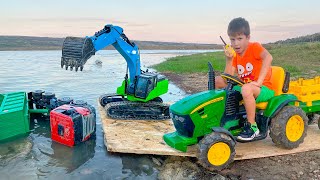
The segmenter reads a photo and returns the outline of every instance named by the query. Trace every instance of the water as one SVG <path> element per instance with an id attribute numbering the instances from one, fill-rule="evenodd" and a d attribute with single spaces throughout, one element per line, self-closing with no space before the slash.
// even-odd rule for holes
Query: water
<path id="1" fill-rule="evenodd" d="M 28 135 L 24 136 L 0 143 L 0 179 L 21 179 L 53 178 L 60 177 L 74 179 L 146 179 L 153 179 L 157 178 L 158 170 L 149 155 L 142 155 L 122 154 L 116 153 L 112 154 L 108 153 L 104 144 L 103 135 L 99 114 L 97 112 L 97 127 L 96 138 L 85 142 L 72 148 L 67 147 L 52 141 L 50 137 L 50 124 L 48 119 L 42 118 L 38 118 L 31 119 L 31 131 Z M 28 92 L 39 89 L 49 92 L 54 92 L 57 98 L 67 96 L 77 99 L 81 99 L 86 101 L 97 108 L 97 98 L 104 93 L 115 93 L 116 87 L 120 86 L 126 71 L 126 62 L 117 51 L 109 50 L 107 51 L 100 51 L 88 61 L 82 72 L 67 71 L 60 68 L 60 63 L 61 51 L 22 51 L 0 52 L 0 93 L 4 93 L 20 91 Z M 145 69 L 151 65 L 159 63 L 170 57 L 201 52 L 206 52 L 197 50 L 193 51 L 188 50 L 184 51 L 170 50 L 151 50 L 149 51 L 141 51 L 141 61 L 142 69 Z M 171 102 L 179 100 L 187 94 L 170 82 L 168 94 L 161 96 L 165 102 Z M 95 60 L 102 60 L 102 66 L 96 65 Z"/>

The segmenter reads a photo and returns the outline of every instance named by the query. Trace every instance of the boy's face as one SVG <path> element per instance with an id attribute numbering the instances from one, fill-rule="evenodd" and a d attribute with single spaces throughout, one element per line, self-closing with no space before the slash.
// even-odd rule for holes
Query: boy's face
<path id="1" fill-rule="evenodd" d="M 231 43 L 231 45 L 235 51 L 237 53 L 241 55 L 243 55 L 245 51 L 246 50 L 249 43 L 250 37 L 250 35 L 247 36 L 242 33 L 241 34 L 237 34 L 232 36 L 229 36 Z"/>

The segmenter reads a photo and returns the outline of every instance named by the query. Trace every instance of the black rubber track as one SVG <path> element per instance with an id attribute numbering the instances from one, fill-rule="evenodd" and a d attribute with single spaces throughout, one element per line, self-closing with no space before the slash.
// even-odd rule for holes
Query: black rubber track
<path id="1" fill-rule="evenodd" d="M 169 119 L 170 117 L 169 110 L 169 106 L 170 105 L 162 103 L 149 101 L 151 102 L 139 102 L 123 101 L 120 101 L 116 102 L 111 102 L 109 103 L 104 107 L 108 116 L 109 117 L 113 119 L 132 120 L 160 120 Z"/>

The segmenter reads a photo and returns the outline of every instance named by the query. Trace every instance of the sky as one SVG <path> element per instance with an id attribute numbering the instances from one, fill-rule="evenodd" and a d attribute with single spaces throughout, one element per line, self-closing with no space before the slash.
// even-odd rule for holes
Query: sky
<path id="1" fill-rule="evenodd" d="M 314 0 L 199 0 L 134 0 L 119 0 L 117 1 L 103 0 L 2 0 L 0 7 L 0 35 L 15 35 L 28 36 L 57 37 L 76 36 L 80 37 L 91 36 L 97 31 L 101 29 L 107 24 L 112 24 L 122 27 L 128 38 L 132 40 L 199 43 L 214 43 L 221 44 L 220 35 L 228 41 L 227 30 L 228 24 L 233 18 L 242 17 L 248 20 L 251 30 L 251 40 L 263 43 L 273 42 L 286 39 L 320 32 L 320 0 Z"/>

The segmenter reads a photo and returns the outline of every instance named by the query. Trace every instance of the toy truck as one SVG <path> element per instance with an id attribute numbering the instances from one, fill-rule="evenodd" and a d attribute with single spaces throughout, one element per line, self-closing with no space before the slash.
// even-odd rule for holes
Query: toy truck
<path id="1" fill-rule="evenodd" d="M 74 101 L 70 104 L 66 104 L 58 107 L 54 109 L 50 112 L 50 116 L 51 138 L 52 140 L 67 146 L 71 147 L 87 140 L 90 138 L 95 137 L 96 127 L 96 113 L 94 107 L 81 100 L 77 100 L 79 101 Z"/>
<path id="2" fill-rule="evenodd" d="M 210 170 L 221 170 L 227 167 L 234 159 L 235 153 L 236 137 L 241 131 L 246 121 L 246 113 L 241 94 L 232 88 L 236 85 L 240 86 L 244 84 L 240 79 L 226 74 L 221 75 L 227 82 L 228 86 L 224 89 L 214 89 L 214 71 L 210 63 L 209 66 L 209 76 L 208 89 L 210 90 L 188 96 L 170 106 L 170 114 L 176 131 L 163 136 L 164 141 L 171 147 L 181 151 L 186 152 L 188 146 L 198 144 L 198 149 L 197 156 L 200 164 Z M 275 96 L 267 102 L 263 102 L 256 105 L 257 110 L 256 119 L 260 134 L 251 141 L 261 140 L 267 137 L 268 132 L 274 143 L 278 146 L 288 149 L 297 148 L 305 139 L 308 123 L 313 116 L 320 113 L 320 77 L 306 80 L 302 79 L 290 82 L 290 74 L 280 67 L 273 66 L 271 79 Z"/>

